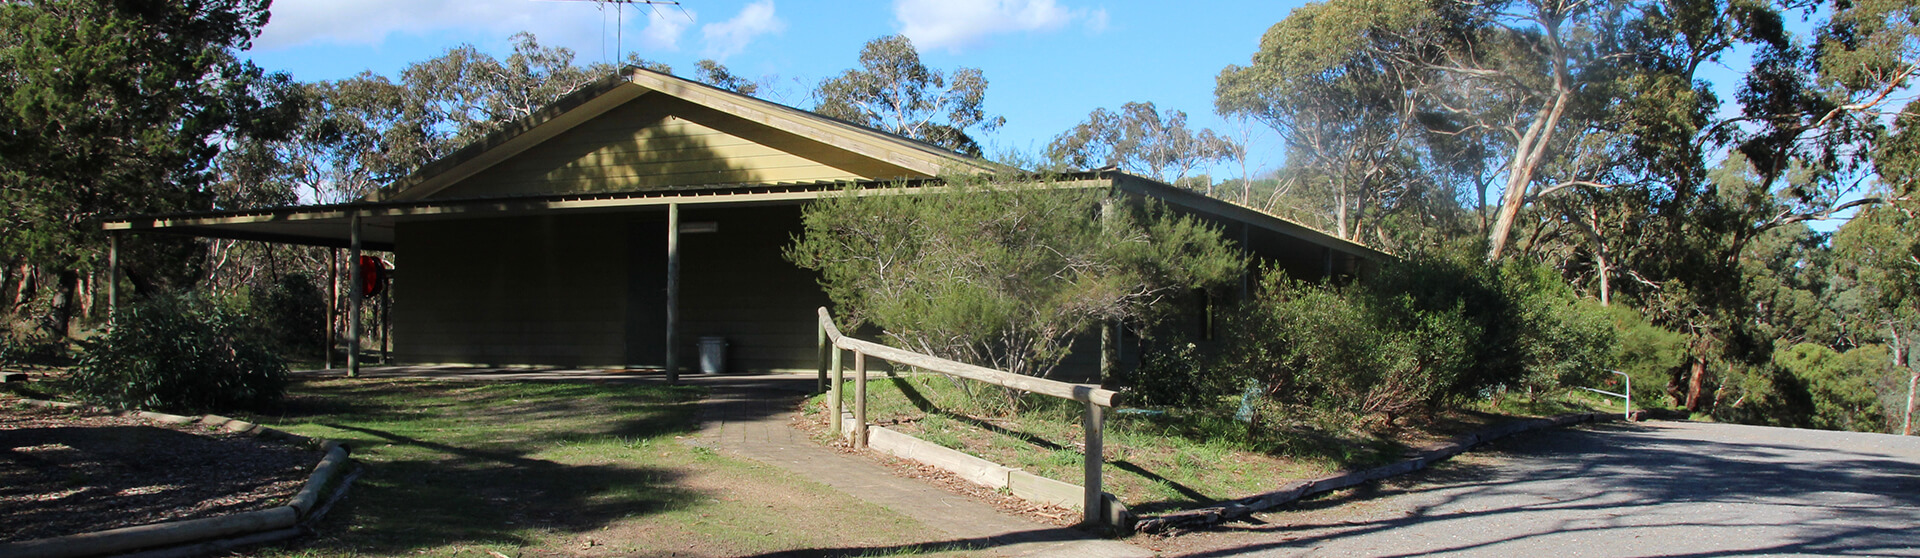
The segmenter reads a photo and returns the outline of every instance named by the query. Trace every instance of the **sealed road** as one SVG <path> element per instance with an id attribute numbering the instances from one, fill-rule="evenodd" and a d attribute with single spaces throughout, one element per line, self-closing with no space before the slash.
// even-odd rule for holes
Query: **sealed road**
<path id="1" fill-rule="evenodd" d="M 1302 504 L 1304 509 L 1261 515 L 1264 524 L 1241 527 L 1234 532 L 1201 535 L 1183 550 L 1190 556 L 1888 556 L 1920 556 L 1920 438 L 1700 423 L 1655 422 L 1632 424 L 1612 423 L 1516 436 L 1400 483 L 1344 498 Z"/>

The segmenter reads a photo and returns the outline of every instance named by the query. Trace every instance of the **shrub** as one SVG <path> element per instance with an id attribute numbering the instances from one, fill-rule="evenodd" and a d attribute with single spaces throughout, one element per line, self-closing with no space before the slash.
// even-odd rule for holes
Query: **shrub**
<path id="1" fill-rule="evenodd" d="M 1156 303 L 1197 289 L 1220 288 L 1239 276 L 1244 259 L 1212 225 L 1171 211 L 1157 203 L 1121 197 L 1104 190 L 1066 188 L 1043 178 L 998 181 L 974 177 L 950 177 L 938 193 L 903 188 L 825 197 L 804 210 L 804 231 L 785 252 L 785 257 L 800 267 L 820 271 L 820 283 L 849 326 L 867 322 L 882 329 L 889 343 L 920 352 L 1015 373 L 1046 377 L 1066 357 L 1073 339 L 1102 323 L 1118 321 L 1150 325 L 1158 316 Z"/>
<path id="2" fill-rule="evenodd" d="M 252 313 L 260 317 L 266 335 L 283 354 L 319 354 L 323 342 L 326 313 L 325 295 L 306 274 L 297 272 L 284 275 L 271 284 L 251 290 L 250 301 Z"/>
<path id="3" fill-rule="evenodd" d="M 248 316 L 193 295 L 163 296 L 123 308 L 115 317 L 113 328 L 106 334 L 82 344 L 83 353 L 70 378 L 73 389 L 83 400 L 113 408 L 197 412 L 263 408 L 277 401 L 283 395 L 286 379 L 286 366 L 248 324 L 252 323 Z"/>
<path id="4" fill-rule="evenodd" d="M 1277 403 L 1309 406 L 1324 411 L 1383 417 L 1389 423 L 1410 412 L 1432 410 L 1448 401 L 1519 387 L 1536 393 L 1570 384 L 1589 385 L 1613 363 L 1615 334 L 1605 311 L 1561 284 L 1549 271 L 1519 262 L 1493 268 L 1462 256 L 1417 254 L 1387 266 L 1375 277 L 1350 285 L 1308 284 L 1289 279 L 1279 272 L 1269 273 L 1259 293 L 1228 318 L 1235 337 L 1211 360 L 1228 381 L 1188 381 L 1182 386 L 1203 394 L 1190 400 L 1223 400 L 1236 381 L 1256 380 Z"/>

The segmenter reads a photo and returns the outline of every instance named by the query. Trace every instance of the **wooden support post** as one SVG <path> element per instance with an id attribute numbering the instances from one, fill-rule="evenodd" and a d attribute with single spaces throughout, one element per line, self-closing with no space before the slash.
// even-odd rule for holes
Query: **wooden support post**
<path id="1" fill-rule="evenodd" d="M 365 282 L 364 273 L 359 261 L 361 256 L 361 216 L 357 211 L 350 215 L 349 224 L 350 228 L 348 264 L 349 268 L 347 354 L 348 377 L 358 377 L 360 368 L 359 349 L 361 334 L 360 322 L 362 291 Z"/>
<path id="2" fill-rule="evenodd" d="M 828 377 L 827 372 L 829 343 L 825 323 L 817 323 L 817 355 L 818 379 L 815 393 L 826 393 Z"/>
<path id="3" fill-rule="evenodd" d="M 855 351 L 854 356 L 854 369 L 856 386 L 855 403 L 855 415 L 854 448 L 859 449 L 866 449 L 868 440 L 867 403 L 867 381 L 866 356 L 863 352 Z"/>
<path id="4" fill-rule="evenodd" d="M 665 362 L 665 370 L 669 385 L 677 384 L 678 376 L 677 346 L 678 342 L 678 317 L 680 268 L 679 245 L 679 203 L 668 203 L 667 242 Z"/>
<path id="5" fill-rule="evenodd" d="M 844 410 L 843 399 L 844 373 L 842 365 L 842 356 L 844 351 L 836 346 L 832 348 L 830 367 L 832 373 L 829 396 L 830 432 L 837 439 L 844 435 L 842 416 Z"/>
<path id="6" fill-rule="evenodd" d="M 108 326 L 111 330 L 117 310 L 117 280 L 119 272 L 118 257 L 118 234 L 108 233 L 109 242 L 107 284 L 108 310 L 109 315 Z"/>
<path id="7" fill-rule="evenodd" d="M 335 325 L 338 315 L 338 250 L 334 248 L 328 248 L 329 260 L 328 289 L 328 299 L 326 309 L 326 316 L 323 351 L 324 357 L 324 368 L 330 370 L 334 364 L 332 352 L 335 344 Z"/>
<path id="8" fill-rule="evenodd" d="M 1104 524 L 1105 520 L 1102 474 L 1104 460 L 1103 451 L 1103 409 L 1097 403 L 1087 403 L 1083 423 L 1085 431 L 1084 478 L 1083 523 L 1091 525 Z"/>

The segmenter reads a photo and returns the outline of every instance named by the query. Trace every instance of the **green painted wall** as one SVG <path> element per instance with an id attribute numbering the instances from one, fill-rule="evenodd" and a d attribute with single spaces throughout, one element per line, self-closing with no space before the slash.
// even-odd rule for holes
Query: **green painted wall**
<path id="1" fill-rule="evenodd" d="M 572 366 L 656 366 L 664 364 L 665 208 L 649 208 L 635 212 L 409 222 L 396 226 L 397 259 L 404 268 L 395 286 L 395 337 L 397 358 L 408 363 L 537 364 Z M 779 252 L 800 229 L 799 205 L 682 209 L 682 224 L 714 224 L 716 232 L 682 234 L 681 365 L 688 371 L 696 369 L 700 336 L 725 336 L 729 372 L 813 369 L 815 354 L 815 309 L 828 303 L 811 272 L 789 265 Z"/>
<path id="2" fill-rule="evenodd" d="M 396 355 L 403 362 L 495 364 L 622 365 L 627 355 L 627 218 L 619 215 L 571 215 L 564 217 L 527 217 L 399 223 L 395 230 L 397 264 L 404 270 L 396 273 L 394 318 Z"/>

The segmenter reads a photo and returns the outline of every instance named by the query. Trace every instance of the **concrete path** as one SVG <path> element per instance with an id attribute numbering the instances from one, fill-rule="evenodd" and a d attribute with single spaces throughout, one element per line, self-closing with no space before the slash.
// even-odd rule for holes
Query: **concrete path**
<path id="1" fill-rule="evenodd" d="M 1002 556 L 1118 557 L 1151 556 L 1149 552 L 1120 542 L 1093 538 L 1080 530 L 1045 525 L 1002 513 L 991 506 L 917 480 L 902 478 L 866 458 L 844 454 L 817 444 L 789 424 L 791 411 L 802 395 L 812 390 L 817 379 L 805 376 L 692 378 L 692 382 L 709 387 L 711 395 L 701 406 L 702 429 L 697 444 L 777 466 L 914 519 L 954 537 L 950 542 L 977 543 Z"/>
<path id="2" fill-rule="evenodd" d="M 746 375 L 681 375 L 683 383 L 708 387 L 711 396 L 700 404 L 701 431 L 690 443 L 777 466 L 919 521 L 953 537 L 949 540 L 927 542 L 928 546 L 949 543 L 979 544 L 991 555 L 1014 557 L 1065 557 L 1116 558 L 1153 556 L 1148 551 L 1117 541 L 1095 538 L 1080 530 L 1045 525 L 1003 513 L 986 504 L 916 480 L 903 478 L 869 459 L 841 453 L 815 443 L 790 425 L 791 415 L 799 400 L 816 387 L 816 376 L 785 374 L 750 376 Z M 584 381 L 628 383 L 664 383 L 661 373 L 589 369 L 567 370 L 441 366 L 363 367 L 362 378 L 400 377 L 475 380 L 532 381 Z M 339 370 L 300 373 L 325 376 L 342 375 Z"/>
<path id="3" fill-rule="evenodd" d="M 1211 534 L 1208 542 L 1218 550 L 1194 552 L 1191 556 L 1802 556 L 1920 556 L 1920 438 L 1702 423 L 1655 422 L 1632 424 L 1617 423 L 1520 435 L 1418 477 L 1410 486 L 1342 500 L 1311 502 L 1302 509 L 1258 516 L 1268 524 L 1245 527 L 1240 534 Z"/>

